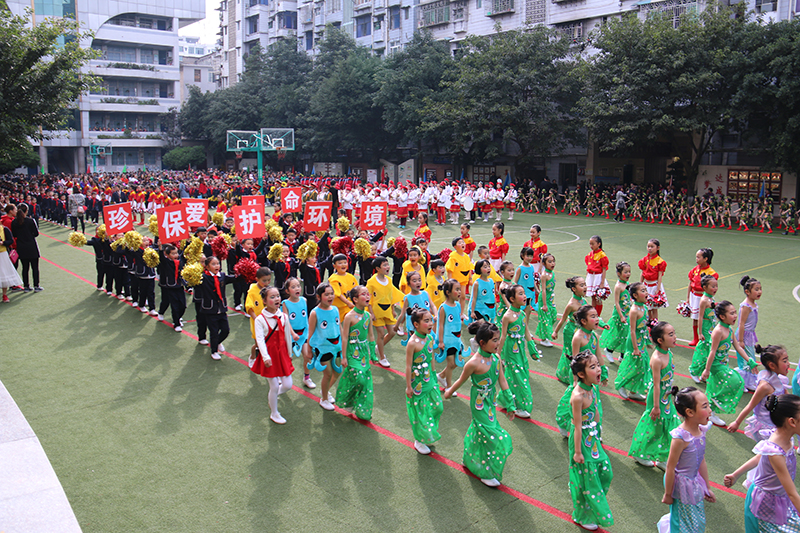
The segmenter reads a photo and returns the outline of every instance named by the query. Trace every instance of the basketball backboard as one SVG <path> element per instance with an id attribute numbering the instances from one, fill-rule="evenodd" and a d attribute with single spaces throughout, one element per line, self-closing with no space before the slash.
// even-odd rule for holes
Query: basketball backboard
<path id="1" fill-rule="evenodd" d="M 284 150 L 295 150 L 294 132 L 294 128 L 262 128 L 261 131 L 262 145 L 264 150 L 269 151 L 274 151 L 279 149 Z"/>
<path id="2" fill-rule="evenodd" d="M 260 136 L 257 131 L 227 130 L 227 151 L 259 151 L 261 143 L 260 142 Z"/>

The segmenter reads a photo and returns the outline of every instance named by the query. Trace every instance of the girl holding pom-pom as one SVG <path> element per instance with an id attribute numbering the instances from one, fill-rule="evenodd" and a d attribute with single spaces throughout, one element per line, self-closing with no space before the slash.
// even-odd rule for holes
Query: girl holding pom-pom
<path id="1" fill-rule="evenodd" d="M 463 464 L 487 486 L 496 487 L 500 485 L 506 460 L 512 451 L 512 444 L 510 436 L 497 422 L 495 407 L 495 396 L 499 395 L 500 404 L 507 406 L 508 419 L 513 419 L 515 410 L 514 397 L 505 379 L 503 363 L 497 354 L 500 344 L 500 333 L 496 325 L 483 321 L 477 321 L 469 325 L 469 333 L 474 336 L 479 349 L 465 365 L 464 370 L 456 383 L 446 390 L 444 397 L 449 399 L 467 379 L 471 378 L 470 406 L 472 415 L 472 421 L 464 438 Z"/>
<path id="2" fill-rule="evenodd" d="M 227 314 L 227 307 L 225 291 L 225 284 L 232 282 L 237 278 L 220 272 L 220 262 L 216 257 L 212 256 L 204 260 L 205 269 L 203 273 L 201 284 L 195 287 L 196 297 L 199 302 L 199 312 L 205 316 L 206 324 L 210 333 L 210 340 L 211 358 L 216 361 L 221 359 L 219 352 L 226 351 L 222 343 L 228 336 L 230 331 Z"/>
<path id="3" fill-rule="evenodd" d="M 414 449 L 425 456 L 432 452 L 428 446 L 441 438 L 438 427 L 443 408 L 441 393 L 433 376 L 433 352 L 435 348 L 435 341 L 431 333 L 433 326 L 433 316 L 429 310 L 422 308 L 407 308 L 406 312 L 414 331 L 406 347 L 406 403 L 409 420 L 415 440 Z M 415 278 L 419 274 L 413 273 L 409 275 Z"/>
<path id="4" fill-rule="evenodd" d="M 660 257 L 660 243 L 658 239 L 650 239 L 647 244 L 647 255 L 639 261 L 638 266 L 642 272 L 640 281 L 646 284 L 648 295 L 652 298 L 662 298 L 664 302 L 663 306 L 656 303 L 648 305 L 648 313 L 650 320 L 658 321 L 658 308 L 668 306 L 665 294 L 663 288 L 662 280 L 668 264 Z"/>
<path id="5" fill-rule="evenodd" d="M 373 384 L 370 364 L 374 351 L 374 337 L 370 314 L 366 309 L 370 299 L 370 293 L 367 288 L 359 285 L 351 290 L 348 295 L 354 305 L 353 309 L 346 314 L 342 327 L 342 337 L 345 347 L 343 351 L 342 362 L 343 372 L 337 388 L 336 401 L 343 409 L 351 408 L 354 415 L 362 420 L 371 420 L 373 405 Z"/>
<path id="6" fill-rule="evenodd" d="M 628 327 L 627 319 L 631 305 L 631 296 L 629 291 L 627 290 L 628 282 L 631 276 L 631 266 L 626 262 L 623 261 L 616 264 L 616 271 L 618 279 L 614 289 L 614 307 L 609 325 L 609 329 L 602 334 L 600 345 L 604 348 L 606 357 L 610 362 L 614 362 L 613 352 L 624 349 L 625 343 L 629 337 L 630 331 Z"/>
<path id="7" fill-rule="evenodd" d="M 264 309 L 255 321 L 256 339 L 258 350 L 255 357 L 250 359 L 249 366 L 254 373 L 266 377 L 269 385 L 268 401 L 271 413 L 270 418 L 275 424 L 285 424 L 286 420 L 281 415 L 277 407 L 278 396 L 292 389 L 292 374 L 294 370 L 289 353 L 292 340 L 290 330 L 291 326 L 285 314 L 280 310 L 281 300 L 280 293 L 276 287 L 264 287 L 261 293 L 264 304 Z"/>
<path id="8" fill-rule="evenodd" d="M 644 400 L 652 381 L 652 377 L 648 363 L 648 359 L 643 355 L 646 347 L 651 344 L 650 338 L 647 327 L 647 288 L 643 283 L 637 282 L 628 286 L 633 303 L 628 316 L 630 335 L 626 342 L 624 358 L 620 364 L 615 382 L 615 387 L 624 399 Z"/>
<path id="9" fill-rule="evenodd" d="M 602 289 L 610 291 L 606 276 L 609 264 L 609 260 L 603 249 L 602 238 L 598 235 L 594 235 L 589 240 L 590 252 L 585 258 L 585 262 L 587 270 L 586 281 L 587 288 L 586 295 L 592 298 L 592 305 L 598 310 L 598 315 L 602 314 L 603 305 L 602 300 L 599 295 Z"/>
<path id="10" fill-rule="evenodd" d="M 684 388 L 672 387 L 670 393 L 674 398 L 675 409 L 683 419 L 682 424 L 670 431 L 671 441 L 664 479 L 664 493 L 661 502 L 670 505 L 670 512 L 662 517 L 658 524 L 658 533 L 691 532 L 701 533 L 705 531 L 705 518 L 704 501 L 715 502 L 715 495 L 710 489 L 710 482 L 705 458 L 706 440 L 706 433 L 711 426 L 708 421 L 711 410 L 706 395 L 692 386 Z"/>
<path id="11" fill-rule="evenodd" d="M 703 290 L 703 295 L 700 300 L 699 307 L 698 316 L 703 318 L 699 334 L 699 341 L 696 346 L 692 357 L 692 361 L 689 369 L 689 373 L 693 380 L 698 384 L 701 382 L 700 377 L 705 366 L 711 346 L 711 333 L 717 323 L 716 316 L 714 310 L 716 304 L 714 297 L 718 290 L 718 283 L 717 279 L 710 275 L 703 275 L 700 283 Z"/>

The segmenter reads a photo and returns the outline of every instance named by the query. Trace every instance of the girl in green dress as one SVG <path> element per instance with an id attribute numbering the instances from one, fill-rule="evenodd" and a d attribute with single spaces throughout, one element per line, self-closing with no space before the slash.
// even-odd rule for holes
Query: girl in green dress
<path id="1" fill-rule="evenodd" d="M 630 337 L 626 341 L 624 357 L 620 364 L 615 382 L 615 387 L 624 399 L 645 400 L 645 396 L 652 382 L 652 377 L 647 359 L 643 354 L 647 346 L 651 344 L 647 326 L 648 318 L 646 302 L 647 296 L 647 288 L 644 283 L 636 282 L 628 286 L 634 304 L 630 309 L 628 319 L 630 331 Z"/>
<path id="2" fill-rule="evenodd" d="M 541 262 L 543 266 L 543 270 L 540 276 L 540 281 L 541 291 L 539 295 L 539 299 L 540 305 L 538 315 L 538 322 L 536 330 L 536 336 L 542 340 L 542 346 L 547 346 L 547 342 L 552 346 L 550 340 L 554 330 L 553 329 L 557 316 L 557 310 L 555 306 L 554 296 L 554 292 L 556 281 L 555 276 L 553 271 L 555 267 L 555 259 L 552 254 L 546 253 L 541 258 Z"/>
<path id="3" fill-rule="evenodd" d="M 498 273 L 502 280 L 499 284 L 498 289 L 498 295 L 497 312 L 495 316 L 495 324 L 500 328 L 502 324 L 502 320 L 506 312 L 509 308 L 509 304 L 505 296 L 505 290 L 514 284 L 513 280 L 515 273 L 514 264 L 510 261 L 503 261 L 500 265 Z"/>
<path id="4" fill-rule="evenodd" d="M 507 289 L 505 294 L 510 306 L 503 318 L 501 327 L 500 346 L 502 346 L 501 357 L 504 363 L 505 377 L 516 400 L 510 405 L 500 404 L 509 411 L 515 409 L 516 416 L 523 418 L 530 418 L 530 412 L 533 406 L 533 400 L 529 380 L 529 366 L 526 351 L 533 342 L 525 320 L 525 314 L 521 308 L 527 300 L 524 288 L 520 285 L 513 285 Z M 538 357 L 535 347 L 532 353 Z"/>
<path id="5" fill-rule="evenodd" d="M 551 336 L 552 340 L 557 340 L 560 329 L 564 325 L 564 339 L 562 351 L 557 367 L 556 376 L 563 384 L 570 384 L 572 381 L 572 374 L 570 370 L 570 358 L 572 354 L 571 345 L 571 340 L 577 327 L 573 314 L 580 307 L 588 304 L 585 299 L 586 289 L 586 283 L 583 277 L 579 276 L 568 278 L 565 283 L 566 287 L 572 291 L 572 296 L 565 307 L 561 318 L 555 327 Z"/>
<path id="6" fill-rule="evenodd" d="M 572 359 L 571 370 L 578 380 L 571 390 L 570 403 L 572 413 L 573 427 L 569 437 L 569 448 L 571 452 L 569 467 L 569 486 L 573 504 L 572 519 L 583 528 L 591 531 L 596 530 L 601 526 L 611 526 L 614 522 L 606 497 L 613 475 L 612 468 L 607 455 L 602 446 L 602 413 L 599 395 L 596 387 L 601 381 L 602 371 L 598 358 L 588 350 L 575 355 Z"/>
<path id="7" fill-rule="evenodd" d="M 698 384 L 701 382 L 700 377 L 705 367 L 711 346 L 711 333 L 717 323 L 716 316 L 713 311 L 716 305 L 714 298 L 718 290 L 718 283 L 717 279 L 709 275 L 702 275 L 700 283 L 704 293 L 700 300 L 698 313 L 702 320 L 699 337 L 699 341 L 694 350 L 689 371 L 691 378 Z"/>
<path id="8" fill-rule="evenodd" d="M 726 300 L 717 304 L 714 311 L 720 323 L 716 326 L 711 334 L 711 346 L 704 371 L 701 376 L 701 380 L 709 380 L 706 392 L 713 410 L 710 418 L 711 422 L 717 425 L 726 426 L 725 422 L 718 416 L 717 412 L 728 413 L 735 413 L 736 409 L 744 391 L 744 382 L 740 374 L 728 366 L 728 353 L 732 346 L 745 360 L 752 371 L 757 370 L 757 363 L 747 355 L 732 332 L 731 327 L 736 323 L 737 315 L 736 307 L 730 302 Z"/>
<path id="9" fill-rule="evenodd" d="M 603 332 L 600 341 L 600 346 L 604 348 L 606 357 L 611 363 L 615 362 L 613 352 L 622 350 L 629 337 L 630 333 L 627 320 L 631 305 L 631 296 L 629 291 L 627 290 L 628 282 L 631 276 L 631 266 L 626 262 L 623 261 L 616 264 L 616 271 L 618 278 L 617 282 L 614 288 L 614 307 L 609 324 L 609 329 Z"/>
<path id="10" fill-rule="evenodd" d="M 434 339 L 431 333 L 433 326 L 433 317 L 426 308 L 410 308 L 405 311 L 410 317 L 411 324 L 415 331 L 406 344 L 406 400 L 407 412 L 415 440 L 414 447 L 421 454 L 426 455 L 432 453 L 428 445 L 440 439 L 438 427 L 443 408 L 441 393 L 434 377 L 433 364 Z"/>
<path id="11" fill-rule="evenodd" d="M 654 380 L 647 397 L 646 408 L 635 430 L 629 454 L 638 463 L 644 466 L 656 466 L 665 471 L 672 438 L 670 432 L 681 423 L 672 401 L 671 392 L 674 373 L 674 368 L 671 350 L 676 344 L 675 328 L 666 322 L 660 322 L 651 329 L 651 337 L 657 348 L 650 357 L 650 368 L 653 376 L 659 376 L 659 380 Z"/>
<path id="12" fill-rule="evenodd" d="M 346 314 L 342 326 L 342 337 L 347 345 L 343 351 L 342 362 L 343 372 L 337 389 L 336 400 L 339 406 L 346 409 L 351 408 L 354 415 L 363 420 L 370 420 L 372 415 L 374 397 L 372 376 L 369 362 L 374 354 L 375 343 L 370 313 L 366 309 L 370 299 L 370 291 L 362 286 L 357 286 L 350 291 L 348 295 L 354 305 L 353 309 Z"/>
<path id="13" fill-rule="evenodd" d="M 498 395 L 500 403 L 507 406 L 507 417 L 512 420 L 515 415 L 514 397 L 504 375 L 504 364 L 497 354 L 500 345 L 500 332 L 496 325 L 483 321 L 471 323 L 468 330 L 480 348 L 465 365 L 462 373 L 459 378 L 444 394 L 444 398 L 450 398 L 467 379 L 471 378 L 470 406 L 472 417 L 472 421 L 464 438 L 463 464 L 487 486 L 495 487 L 500 486 L 505 463 L 513 448 L 510 436 L 498 423 L 495 408 L 495 399 Z"/>

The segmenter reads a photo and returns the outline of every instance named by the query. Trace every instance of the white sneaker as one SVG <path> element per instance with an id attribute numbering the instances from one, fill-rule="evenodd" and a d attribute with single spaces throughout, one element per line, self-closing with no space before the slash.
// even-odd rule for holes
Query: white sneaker
<path id="1" fill-rule="evenodd" d="M 596 524 L 591 523 L 587 524 L 579 523 L 575 523 L 585 530 L 594 531 L 596 530 L 600 527 Z"/>
<path id="2" fill-rule="evenodd" d="M 564 438 L 568 438 L 569 436 L 569 431 L 563 428 L 560 428 L 559 426 L 559 431 L 560 435 Z"/>
<path id="3" fill-rule="evenodd" d="M 236 308 L 233 308 L 237 311 L 242 311 L 242 309 L 243 309 L 241 304 L 238 305 L 234 307 Z"/>
<path id="4" fill-rule="evenodd" d="M 182 332 L 183 331 L 182 327 L 178 325 L 174 327 L 174 331 L 178 332 Z"/>
<path id="5" fill-rule="evenodd" d="M 645 401 L 646 400 L 646 396 L 636 393 L 629 393 L 629 398 L 633 400 L 641 401 Z"/>
<path id="6" fill-rule="evenodd" d="M 133 308 L 138 308 L 138 304 L 137 302 L 133 302 L 132 305 Z"/>
<path id="7" fill-rule="evenodd" d="M 164 320 L 164 316 L 161 314 L 157 314 L 157 316 L 159 321 L 163 321 Z"/>
<path id="8" fill-rule="evenodd" d="M 694 375 L 690 375 L 691 379 L 697 384 L 699 384 L 702 382 L 700 378 L 700 377 Z"/>
<path id="9" fill-rule="evenodd" d="M 612 352 L 606 349 L 604 349 L 604 353 L 606 357 L 610 363 L 615 363 L 616 361 L 614 356 Z"/>
<path id="10" fill-rule="evenodd" d="M 133 300 L 132 296 L 127 296 L 125 299 L 128 301 L 132 301 Z"/>
<path id="11" fill-rule="evenodd" d="M 275 413 L 270 415 L 270 420 L 277 424 L 282 425 L 286 423 L 286 421 L 279 413 Z"/>
<path id="12" fill-rule="evenodd" d="M 485 485 L 493 488 L 497 487 L 501 485 L 501 482 L 494 478 L 490 479 L 480 479 L 481 482 Z"/>
<path id="13" fill-rule="evenodd" d="M 552 347 L 555 345 L 549 340 L 542 340 L 541 342 L 540 340 L 540 345 L 544 347 Z"/>
<path id="14" fill-rule="evenodd" d="M 325 410 L 329 411 L 333 411 L 334 407 L 332 403 L 326 400 L 320 400 L 320 406 Z"/>
<path id="15" fill-rule="evenodd" d="M 200 345 L 209 345 L 209 341 L 206 339 L 202 339 L 198 341 Z"/>
<path id="16" fill-rule="evenodd" d="M 335 403 L 335 398 L 329 391 L 328 396 L 328 402 L 332 403 L 331 404 Z"/>
<path id="17" fill-rule="evenodd" d="M 642 459 L 637 457 L 634 457 L 635 462 L 636 462 L 641 465 L 647 467 L 653 467 L 657 464 L 654 461 Z"/>
<path id="18" fill-rule="evenodd" d="M 441 387 L 446 388 L 446 380 L 439 375 L 438 373 L 437 376 L 437 380 L 440 386 Z"/>
<path id="19" fill-rule="evenodd" d="M 427 455 L 431 453 L 431 451 L 429 447 L 423 443 L 419 442 L 420 441 L 415 441 L 414 443 L 414 447 L 417 452 L 423 455 Z"/>
<path id="20" fill-rule="evenodd" d="M 379 365 L 385 368 L 389 368 L 390 366 L 390 362 L 385 357 L 379 361 Z"/>
<path id="21" fill-rule="evenodd" d="M 530 418 L 530 413 L 524 410 L 516 410 L 514 415 L 520 418 Z"/>
<path id="22" fill-rule="evenodd" d="M 110 296 L 113 296 L 113 292 L 111 291 L 106 291 L 106 294 Z"/>
<path id="23" fill-rule="evenodd" d="M 218 351 L 223 352 L 225 352 L 226 351 L 224 345 L 221 343 L 219 343 L 218 346 Z"/>
<path id="24" fill-rule="evenodd" d="M 139 309 L 142 313 L 147 314 L 149 311 L 147 307 L 140 307 Z"/>
<path id="25" fill-rule="evenodd" d="M 303 379 L 303 383 L 307 388 L 312 389 L 316 388 L 316 384 L 314 383 L 310 377 Z"/>
<path id="26" fill-rule="evenodd" d="M 666 472 L 666 462 L 661 461 L 657 461 L 659 462 L 656 462 L 656 467 L 661 470 L 665 472 Z"/>
<path id="27" fill-rule="evenodd" d="M 97 289 L 95 290 L 100 291 L 105 291 L 104 287 L 97 287 Z"/>
<path id="28" fill-rule="evenodd" d="M 709 419 L 714 425 L 721 426 L 727 426 L 726 422 L 723 420 L 716 414 L 712 412 L 712 413 L 709 418 Z"/>
<path id="29" fill-rule="evenodd" d="M 122 294 L 118 295 L 115 297 L 121 301 L 125 301 L 126 299 L 126 297 Z"/>
<path id="30" fill-rule="evenodd" d="M 150 310 L 149 314 L 151 315 L 149 316 L 158 316 L 158 313 L 156 309 L 152 309 L 154 310 Z M 163 320 L 163 315 L 162 317 L 158 319 L 161 320 Z"/>
<path id="31" fill-rule="evenodd" d="M 623 388 L 619 388 L 621 389 L 618 389 L 618 394 L 624 399 L 629 399 L 629 395 L 627 390 Z"/>
<path id="32" fill-rule="evenodd" d="M 214 360 L 221 360 L 221 357 L 219 353 L 215 352 L 211 354 L 211 358 Z"/>

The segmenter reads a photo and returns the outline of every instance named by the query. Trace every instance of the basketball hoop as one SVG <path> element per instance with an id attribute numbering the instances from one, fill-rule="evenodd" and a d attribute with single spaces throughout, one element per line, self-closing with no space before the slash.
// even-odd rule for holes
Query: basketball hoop
<path id="1" fill-rule="evenodd" d="M 279 160 L 283 160 L 285 157 L 286 156 L 285 149 L 280 147 L 276 147 L 277 159 Z"/>
<path id="2" fill-rule="evenodd" d="M 236 153 L 235 154 L 236 158 L 237 159 L 241 160 L 243 156 L 243 151 L 238 150 L 234 152 Z"/>

